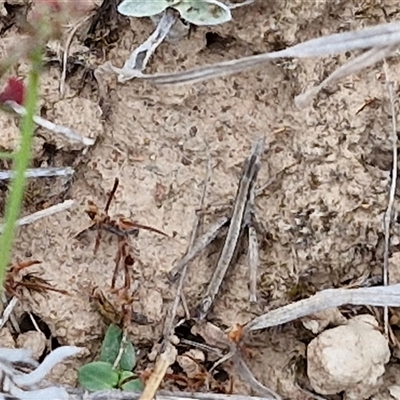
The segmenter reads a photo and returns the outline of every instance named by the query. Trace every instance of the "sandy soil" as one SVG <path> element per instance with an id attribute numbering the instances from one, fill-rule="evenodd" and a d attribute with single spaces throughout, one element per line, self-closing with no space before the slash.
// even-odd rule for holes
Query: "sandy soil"
<path id="1" fill-rule="evenodd" d="M 290 166 L 256 200 L 258 218 L 262 226 L 259 278 L 259 303 L 252 307 L 248 301 L 248 269 L 245 253 L 230 272 L 209 319 L 223 328 L 246 322 L 256 315 L 323 288 L 344 286 L 362 277 L 380 275 L 383 251 L 383 217 L 386 207 L 391 164 L 390 126 L 390 108 L 381 65 L 349 78 L 323 92 L 308 110 L 298 111 L 293 104 L 293 97 L 320 81 L 351 55 L 341 55 L 323 60 L 285 61 L 232 77 L 178 88 L 158 88 L 139 81 L 120 84 L 110 81 L 110 112 L 107 119 L 102 117 L 95 85 L 89 83 L 79 94 L 81 71 L 67 81 L 65 98 L 61 100 L 58 89 L 60 70 L 57 64 L 47 67 L 43 76 L 41 94 L 42 111 L 48 119 L 74 128 L 83 134 L 97 139 L 96 145 L 84 155 L 80 149 L 39 129 L 35 143 L 35 163 L 43 165 L 74 165 L 76 174 L 70 186 L 56 179 L 31 184 L 33 194 L 26 203 L 24 214 L 65 198 L 74 198 L 78 203 L 74 209 L 20 229 L 14 252 L 14 261 L 31 257 L 43 261 L 35 269 L 56 286 L 72 293 L 70 299 L 55 293 L 28 296 L 21 308 L 33 312 L 44 321 L 60 344 L 72 344 L 87 347 L 88 353 L 78 361 L 83 364 L 97 350 L 105 328 L 102 318 L 89 301 L 90 289 L 95 286 L 108 290 L 113 270 L 116 247 L 116 238 L 105 235 L 97 254 L 93 254 L 95 232 L 78 241 L 74 235 L 91 224 L 84 212 L 88 199 L 102 206 L 116 176 L 121 181 L 110 211 L 165 231 L 170 239 L 144 231 L 131 241 L 136 257 L 133 274 L 140 284 L 135 294 L 134 311 L 144 315 L 151 323 L 147 325 L 132 324 L 130 332 L 137 347 L 147 349 L 161 338 L 164 318 L 173 300 L 176 288 L 168 282 L 166 275 L 186 251 L 205 179 L 208 160 L 212 162 L 212 173 L 208 183 L 206 204 L 232 204 L 243 162 L 255 137 L 260 134 L 266 134 L 268 148 L 262 156 L 259 186 Z M 348 30 L 385 21 L 384 10 L 391 20 L 396 19 L 397 8 L 393 1 L 371 2 L 340 1 L 310 2 L 292 0 L 259 2 L 234 11 L 234 22 L 215 28 L 198 28 L 191 36 L 177 43 L 164 43 L 152 59 L 148 72 L 178 70 L 281 48 L 319 35 Z M 262 333 L 257 337 L 258 346 L 249 364 L 256 378 L 285 397 L 298 400 L 304 396 L 294 385 L 311 336 L 298 323 Z M 151 21 L 133 20 L 120 30 L 118 40 L 107 48 L 104 55 L 88 51 L 76 36 L 72 49 L 92 68 L 108 59 L 120 67 L 133 49 L 152 32 Z M 185 291 L 190 309 L 194 309 L 205 289 L 218 255 L 219 247 L 214 246 L 191 265 Z M 0 113 L 1 148 L 12 149 L 17 133 L 17 121 Z M 74 383 L 75 368 L 61 367 L 54 374 L 61 382 Z M 387 369 L 386 385 L 399 383 L 398 365 L 395 357 Z M 18 28 L 12 27 L 1 36 L 0 56 L 8 43 L 18 39 Z M 393 77 L 398 76 L 400 69 L 397 59 L 391 59 L 388 66 Z M 233 392 L 250 393 L 250 389 L 235 379 Z M 25 77 L 26 65 L 22 63 L 12 72 Z M 55 154 L 43 151 L 43 144 L 54 144 Z M 395 223 L 392 241 L 399 244 L 398 227 Z M 215 214 L 206 215 L 206 225 L 215 220 Z M 366 101 L 373 98 L 375 102 L 364 107 Z M 400 249 L 394 244 L 393 254 Z M 231 366 L 222 366 L 229 373 Z"/>

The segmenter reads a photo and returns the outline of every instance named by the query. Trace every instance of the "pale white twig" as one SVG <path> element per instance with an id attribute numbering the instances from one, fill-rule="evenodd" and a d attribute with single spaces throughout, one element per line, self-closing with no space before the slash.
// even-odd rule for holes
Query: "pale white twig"
<path id="1" fill-rule="evenodd" d="M 314 97 L 325 87 L 336 82 L 345 77 L 358 72 L 377 63 L 386 57 L 390 56 L 395 50 L 397 46 L 389 46 L 381 48 L 374 48 L 364 53 L 340 67 L 327 78 L 318 85 L 304 93 L 296 96 L 295 101 L 296 106 L 301 109 L 309 106 Z"/>
<path id="2" fill-rule="evenodd" d="M 392 119 L 392 132 L 391 136 L 392 148 L 392 169 L 391 184 L 388 204 L 384 219 L 385 242 L 384 251 L 383 274 L 383 285 L 386 286 L 389 284 L 389 262 L 390 240 L 390 227 L 393 214 L 393 208 L 396 190 L 397 180 L 398 157 L 397 150 L 397 119 L 395 107 L 395 102 L 393 92 L 393 83 L 389 78 L 389 74 L 386 62 L 384 65 L 385 69 L 386 81 L 391 107 Z M 389 330 L 389 320 L 388 309 L 387 305 L 384 309 L 384 327 L 386 336 L 388 336 Z"/>
<path id="3" fill-rule="evenodd" d="M 28 178 L 54 177 L 63 177 L 72 176 L 75 172 L 73 168 L 69 167 L 62 168 L 54 167 L 44 168 L 27 169 L 25 172 L 25 177 Z M 16 172 L 12 170 L 1 171 L 0 169 L 0 180 L 8 180 L 13 178 Z"/>
<path id="4" fill-rule="evenodd" d="M 117 357 L 116 358 L 113 364 L 113 369 L 117 369 L 120 362 L 124 353 L 126 347 L 127 339 L 127 333 L 125 329 L 123 332 L 122 340 L 121 338 L 120 346 Z"/>
<path id="5" fill-rule="evenodd" d="M 3 327 L 7 322 L 14 309 L 18 303 L 18 298 L 14 296 L 7 305 L 3 312 L 2 316 L 0 318 L 0 329 L 4 328 Z"/>
<path id="6" fill-rule="evenodd" d="M 239 3 L 231 3 L 230 1 L 226 1 L 224 2 L 230 9 L 234 9 L 248 5 L 249 5 L 255 2 L 255 0 L 244 0 L 243 2 Z"/>
<path id="7" fill-rule="evenodd" d="M 384 307 L 400 307 L 400 284 L 393 285 L 374 287 L 350 289 L 330 289 L 324 290 L 307 299 L 301 300 L 268 312 L 252 320 L 245 326 L 244 331 L 247 332 L 263 329 L 287 323 L 306 316 L 331 308 L 340 307 L 344 305 L 366 305 Z"/>
<path id="8" fill-rule="evenodd" d="M 75 202 L 74 200 L 67 200 L 62 203 L 57 204 L 43 210 L 41 210 L 32 214 L 22 218 L 17 221 L 17 226 L 21 226 L 30 224 L 35 222 L 43 218 L 50 216 L 59 212 L 64 211 L 72 207 Z M 4 225 L 0 225 L 0 232 L 1 234 L 4 228 Z"/>
<path id="9" fill-rule="evenodd" d="M 41 364 L 33 371 L 27 374 L 22 374 L 14 376 L 13 380 L 16 385 L 23 387 L 28 387 L 36 384 L 43 380 L 53 367 L 64 360 L 70 357 L 77 355 L 82 349 L 78 347 L 72 346 L 63 346 L 57 348 L 48 354 Z"/>
<path id="10" fill-rule="evenodd" d="M 37 332 L 42 332 L 36 320 L 31 312 L 28 312 L 28 315 L 34 327 Z"/>
<path id="11" fill-rule="evenodd" d="M 326 56 L 348 51 L 371 49 L 372 50 L 358 57 L 341 67 L 318 86 L 297 98 L 297 104 L 301 107 L 306 106 L 322 87 L 339 79 L 359 71 L 393 54 L 400 43 L 400 22 L 393 22 L 348 32 L 335 34 L 314 39 L 295 45 L 284 50 L 256 55 L 209 65 L 177 73 L 162 73 L 150 75 L 143 74 L 137 77 L 151 82 L 158 85 L 178 85 L 198 82 L 213 78 L 221 77 L 230 75 L 254 68 L 280 58 L 305 58 Z"/>
<path id="12" fill-rule="evenodd" d="M 68 400 L 68 394 L 65 388 L 61 387 L 50 386 L 45 388 L 39 388 L 37 385 L 42 382 L 46 375 L 50 372 L 53 367 L 66 359 L 79 353 L 82 349 L 77 347 L 69 346 L 63 346 L 56 349 L 49 354 L 39 366 L 32 358 L 31 353 L 20 349 L 4 349 L 0 348 L 0 400 L 3 400 L 12 398 L 22 400 Z M 14 365 L 17 362 L 29 363 L 37 368 L 29 373 L 24 373 L 18 370 Z"/>
<path id="13" fill-rule="evenodd" d="M 18 322 L 14 314 L 11 312 L 8 317 L 9 320 L 12 326 L 12 327 L 17 334 L 21 333 L 20 327 Z M 2 291 L 1 292 L 1 299 L 3 304 L 6 304 L 8 301 L 7 297 L 4 290 Z"/>
<path id="14" fill-rule="evenodd" d="M 65 126 L 56 124 L 41 117 L 41 116 L 36 115 L 32 118 L 36 124 L 48 130 L 53 133 L 61 135 L 70 140 L 79 142 L 87 146 L 92 146 L 95 142 L 93 139 L 82 136 L 75 131 Z M 21 116 L 26 115 L 26 110 L 24 107 L 13 101 L 6 101 L 4 104 L 8 106 L 16 113 Z"/>
<path id="15" fill-rule="evenodd" d="M 133 78 L 140 76 L 142 71 L 145 69 L 150 58 L 154 53 L 158 47 L 164 40 L 177 19 L 177 15 L 171 10 L 169 9 L 164 12 L 156 27 L 155 31 L 149 36 L 147 40 L 134 50 L 130 57 L 125 63 L 122 69 L 120 69 L 110 66 L 113 71 L 119 74 L 118 79 L 119 82 L 125 82 Z"/>
<path id="16" fill-rule="evenodd" d="M 248 248 L 249 270 L 249 300 L 252 304 L 257 302 L 257 275 L 259 260 L 259 250 L 257 234 L 255 227 L 251 224 L 248 228 Z"/>

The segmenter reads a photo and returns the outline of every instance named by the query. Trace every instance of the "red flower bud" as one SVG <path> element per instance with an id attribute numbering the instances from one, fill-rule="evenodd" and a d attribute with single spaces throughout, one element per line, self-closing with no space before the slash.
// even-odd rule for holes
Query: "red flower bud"
<path id="1" fill-rule="evenodd" d="M 25 89 L 22 78 L 18 78 L 12 77 L 8 79 L 8 80 L 4 88 L 0 93 L 0 103 L 3 103 L 7 101 L 13 101 L 21 105 L 23 104 L 25 95 Z"/>

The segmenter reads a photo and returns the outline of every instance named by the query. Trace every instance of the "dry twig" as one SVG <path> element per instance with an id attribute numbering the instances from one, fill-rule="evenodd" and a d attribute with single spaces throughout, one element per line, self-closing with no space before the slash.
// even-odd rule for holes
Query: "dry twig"
<path id="1" fill-rule="evenodd" d="M 27 169 L 25 172 L 25 177 L 28 178 L 56 177 L 68 177 L 72 176 L 75 172 L 73 168 L 67 167 L 63 168 L 53 167 L 43 168 Z M 15 174 L 15 171 L 9 170 L 4 171 L 0 171 L 0 180 L 9 180 L 13 178 Z"/>
<path id="2" fill-rule="evenodd" d="M 392 121 L 392 133 L 391 137 L 392 145 L 392 152 L 393 158 L 392 165 L 391 184 L 388 204 L 384 219 L 385 241 L 383 271 L 383 285 L 386 286 L 389 284 L 389 262 L 390 240 L 390 227 L 393 215 L 393 208 L 396 190 L 397 180 L 398 157 L 397 150 L 397 117 L 395 107 L 395 102 L 393 92 L 393 82 L 389 80 L 389 74 L 386 62 L 385 65 L 385 71 L 387 88 L 391 105 Z M 388 307 L 384 306 L 384 327 L 386 336 L 388 336 L 389 330 L 389 322 Z"/>
<path id="3" fill-rule="evenodd" d="M 384 59 L 394 53 L 400 42 L 400 22 L 393 22 L 348 32 L 335 34 L 309 40 L 280 51 L 272 52 L 214 64 L 201 67 L 186 71 L 174 73 L 162 73 L 150 75 L 143 75 L 139 77 L 158 85 L 173 85 L 199 82 L 209 79 L 227 76 L 251 69 L 281 58 L 306 58 L 327 56 L 348 51 L 371 49 L 371 50 L 357 57 L 341 67 L 318 86 L 299 96 L 296 101 L 299 107 L 306 107 L 313 98 L 324 86 L 348 75 L 353 74 Z"/>
<path id="4" fill-rule="evenodd" d="M 50 216 L 59 212 L 64 211 L 72 207 L 75 202 L 74 200 L 67 200 L 62 203 L 57 204 L 46 209 L 44 209 L 22 218 L 17 221 L 17 226 L 21 226 L 30 224 L 35 222 L 43 218 Z M 3 225 L 0 225 L 0 233 L 3 231 L 4 227 Z"/>
<path id="5" fill-rule="evenodd" d="M 111 217 L 108 213 L 112 200 L 114 197 L 119 184 L 119 179 L 115 178 L 113 187 L 109 195 L 103 212 L 95 203 L 89 200 L 86 212 L 89 217 L 93 222 L 91 226 L 78 233 L 75 237 L 79 238 L 87 231 L 97 229 L 97 234 L 94 249 L 94 253 L 96 253 L 100 244 L 103 230 L 117 236 L 118 240 L 118 250 L 116 256 L 115 266 L 112 279 L 111 288 L 115 289 L 116 280 L 120 262 L 122 258 L 124 269 L 124 275 L 125 281 L 123 289 L 126 293 L 131 285 L 129 268 L 133 265 L 134 261 L 129 251 L 128 238 L 131 235 L 136 236 L 141 228 L 168 237 L 167 234 L 155 228 L 132 221 L 122 216 L 116 217 Z"/>
<path id="6" fill-rule="evenodd" d="M 264 148 L 265 138 L 255 140 L 252 150 L 251 155 L 246 159 L 241 180 L 240 181 L 227 234 L 222 251 L 220 255 L 214 272 L 206 292 L 199 306 L 199 320 L 204 319 L 213 305 L 215 298 L 219 291 L 220 287 L 233 258 L 238 245 L 239 239 L 243 230 L 248 202 L 251 191 L 255 183 L 260 165 L 260 158 Z"/>
<path id="7" fill-rule="evenodd" d="M 177 352 L 176 348 L 168 341 L 165 351 L 161 353 L 157 361 L 153 372 L 147 381 L 146 385 L 144 390 L 140 396 L 139 400 L 153 400 L 158 389 L 164 377 L 169 366 L 173 364 L 176 360 Z"/>
<path id="8" fill-rule="evenodd" d="M 213 393 L 195 392 L 177 392 L 159 391 L 157 394 L 157 400 L 266 400 L 266 397 L 260 397 L 248 396 L 233 394 L 229 395 Z M 70 396 L 68 400 L 136 400 L 140 398 L 140 393 L 129 393 L 116 390 L 90 393 L 85 393 L 82 391 L 74 391 L 70 390 Z"/>
<path id="9" fill-rule="evenodd" d="M 244 328 L 244 333 L 267 328 L 284 324 L 309 315 L 331 308 L 340 307 L 344 305 L 365 305 L 385 307 L 400 307 L 400 284 L 394 285 L 352 289 L 329 289 L 321 291 L 309 298 L 301 300 L 268 312 L 251 320 Z"/>
<path id="10" fill-rule="evenodd" d="M 9 319 L 12 313 L 19 301 L 17 297 L 15 296 L 11 298 L 11 299 L 4 310 L 2 315 L 0 318 L 0 329 L 2 329 Z"/>
<path id="11" fill-rule="evenodd" d="M 72 141 L 76 141 L 81 143 L 87 146 L 92 146 L 95 142 L 93 139 L 84 137 L 75 131 L 67 127 L 60 125 L 56 124 L 41 117 L 41 116 L 36 115 L 32 118 L 36 124 L 56 134 L 58 134 Z M 20 105 L 13 101 L 6 101 L 4 104 L 9 107 L 17 114 L 21 116 L 25 115 L 26 111 L 24 107 Z"/>

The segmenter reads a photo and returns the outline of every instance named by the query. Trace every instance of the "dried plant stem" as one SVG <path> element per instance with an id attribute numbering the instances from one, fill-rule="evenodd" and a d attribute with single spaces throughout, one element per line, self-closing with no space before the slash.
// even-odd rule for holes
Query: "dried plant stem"
<path id="1" fill-rule="evenodd" d="M 391 184 L 388 204 L 384 219 L 384 226 L 385 242 L 384 251 L 383 274 L 383 285 L 386 286 L 389 284 L 389 261 L 390 239 L 390 227 L 393 214 L 393 208 L 396 190 L 398 161 L 397 146 L 397 117 L 395 108 L 395 104 L 393 92 L 393 82 L 389 80 L 387 64 L 385 62 L 385 71 L 388 94 L 391 106 L 392 122 L 392 135 L 391 135 L 393 159 L 392 164 L 392 169 Z M 386 336 L 388 336 L 389 330 L 389 322 L 388 307 L 384 306 L 384 327 Z"/>
<path id="2" fill-rule="evenodd" d="M 73 176 L 74 172 L 73 168 L 67 167 L 63 168 L 51 167 L 49 168 L 43 168 L 29 169 L 25 170 L 25 178 L 31 178 L 52 177 L 64 177 Z M 9 170 L 11 171 L 0 171 L 0 180 L 7 180 L 11 179 L 15 177 L 15 171 Z"/>
<path id="3" fill-rule="evenodd" d="M 65 126 L 56 124 L 41 117 L 37 115 L 33 115 L 33 119 L 34 123 L 48 130 L 53 133 L 58 134 L 62 136 L 71 141 L 79 142 L 87 146 L 92 146 L 95 142 L 93 139 L 82 136 L 75 131 Z M 25 116 L 27 112 L 25 108 L 16 103 L 12 101 L 6 101 L 5 104 L 11 108 L 14 112 L 21 116 Z"/>
<path id="4" fill-rule="evenodd" d="M 159 391 L 157 394 L 157 400 L 265 400 L 265 397 L 259 397 L 231 394 L 230 395 L 213 393 L 193 392 L 177 392 Z M 140 393 L 130 393 L 116 390 L 90 393 L 85 393 L 81 391 L 74 391 L 70 390 L 70 396 L 68 400 L 136 400 L 140 398 Z"/>
<path id="5" fill-rule="evenodd" d="M 147 381 L 146 386 L 144 390 L 140 396 L 139 400 L 153 400 L 158 389 L 167 371 L 168 367 L 174 363 L 177 355 L 177 351 L 173 345 L 168 341 L 165 351 L 161 354 L 157 360 L 155 367 L 152 374 Z"/>
<path id="6" fill-rule="evenodd" d="M 393 285 L 352 289 L 328 289 L 320 292 L 309 298 L 301 300 L 268 312 L 250 321 L 244 328 L 245 333 L 270 327 L 281 325 L 295 320 L 330 308 L 339 307 L 346 305 L 365 305 L 385 307 L 385 306 L 394 307 L 400 307 L 400 283 Z"/>
<path id="7" fill-rule="evenodd" d="M 264 399 L 269 400 L 281 400 L 282 398 L 276 393 L 270 389 L 260 383 L 253 375 L 251 371 L 248 367 L 239 353 L 237 353 L 235 357 L 235 366 L 240 376 L 244 382 L 248 383 L 253 390 L 259 394 L 263 396 Z"/>
<path id="8" fill-rule="evenodd" d="M 64 211 L 72 207 L 75 202 L 74 200 L 67 200 L 62 203 L 57 204 L 46 209 L 44 209 L 22 218 L 17 221 L 17 226 L 21 226 L 30 224 L 35 222 L 41 219 L 62 211 Z M 0 233 L 4 231 L 6 225 L 0 225 Z"/>
<path id="9" fill-rule="evenodd" d="M 19 301 L 17 297 L 13 297 L 7 305 L 3 312 L 3 314 L 0 318 L 0 330 L 6 324 L 10 317 L 14 309 L 18 303 L 18 301 Z"/>

